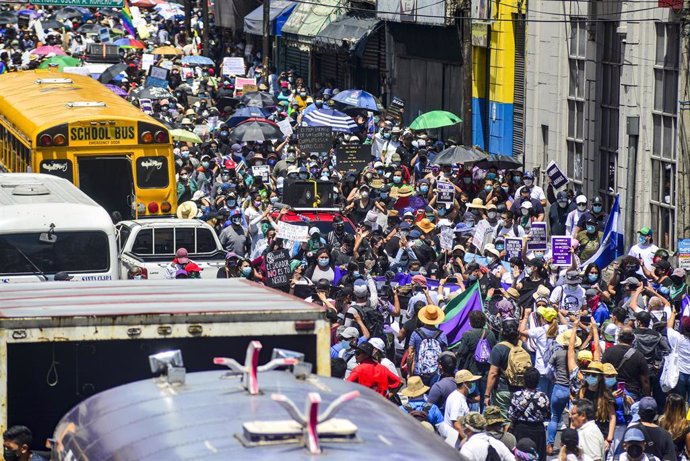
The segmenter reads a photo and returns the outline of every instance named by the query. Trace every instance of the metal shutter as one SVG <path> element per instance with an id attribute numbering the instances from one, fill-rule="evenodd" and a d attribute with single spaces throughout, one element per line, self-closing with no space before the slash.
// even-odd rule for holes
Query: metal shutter
<path id="1" fill-rule="evenodd" d="M 513 14 L 513 19 L 515 46 L 515 64 L 514 87 L 513 112 L 513 141 L 512 145 L 513 153 L 513 157 L 517 159 L 522 159 L 524 155 L 525 106 L 525 15 Z"/>
<path id="2" fill-rule="evenodd" d="M 363 53 L 361 59 L 361 64 L 363 68 L 382 71 L 385 71 L 386 66 L 385 45 L 385 39 L 384 28 L 380 28 L 372 34 L 368 39 Z"/>
<path id="3" fill-rule="evenodd" d="M 309 81 L 309 52 L 300 50 L 299 48 L 292 46 L 286 46 L 285 63 L 286 68 L 293 68 L 298 76 L 304 77 L 305 81 Z"/>

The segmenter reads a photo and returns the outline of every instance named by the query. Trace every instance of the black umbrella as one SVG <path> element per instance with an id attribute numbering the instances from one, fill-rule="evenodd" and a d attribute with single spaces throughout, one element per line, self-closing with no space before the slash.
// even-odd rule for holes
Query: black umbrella
<path id="1" fill-rule="evenodd" d="M 49 20 L 41 21 L 41 25 L 45 31 L 45 29 L 53 29 L 60 30 L 58 29 L 69 28 L 65 24 L 59 21 L 52 19 L 47 19 Z"/>
<path id="2" fill-rule="evenodd" d="M 73 7 L 67 7 L 63 8 L 55 14 L 54 18 L 60 20 L 69 19 L 83 19 L 83 12 Z"/>
<path id="3" fill-rule="evenodd" d="M 6 11 L 8 12 L 1 12 L 0 15 L 0 24 L 16 24 L 18 20 L 17 18 L 17 14 L 14 12 Z"/>
<path id="4" fill-rule="evenodd" d="M 260 107 L 275 107 L 278 103 L 277 99 L 270 94 L 265 92 L 250 92 L 243 95 L 240 100 L 242 102 L 247 106 Z"/>
<path id="5" fill-rule="evenodd" d="M 100 30 L 105 27 L 99 24 L 84 24 L 77 29 L 77 32 L 84 34 L 98 35 L 100 32 Z M 110 29 L 106 27 L 106 29 L 110 30 Z"/>
<path id="6" fill-rule="evenodd" d="M 221 112 L 228 113 L 234 110 L 237 105 L 238 105 L 239 101 L 237 98 L 227 97 L 222 97 L 217 100 L 216 106 Z"/>
<path id="7" fill-rule="evenodd" d="M 119 10 L 117 10 L 110 8 L 103 8 L 97 11 L 103 16 L 114 17 L 119 17 L 120 15 L 121 14 Z"/>
<path id="8" fill-rule="evenodd" d="M 434 158 L 433 163 L 440 165 L 445 165 L 462 164 L 479 161 L 488 158 L 482 152 L 474 148 L 463 146 L 452 146 L 442 151 Z"/>
<path id="9" fill-rule="evenodd" d="M 159 87 L 148 87 L 133 93 L 132 96 L 138 99 L 149 99 L 153 100 L 173 98 L 173 95 L 168 89 Z"/>
<path id="10" fill-rule="evenodd" d="M 473 165 L 483 169 L 487 169 L 493 167 L 497 169 L 514 169 L 523 167 L 522 163 L 516 160 L 512 157 L 505 155 L 494 154 L 490 154 L 485 158 L 481 160 L 474 162 L 468 162 L 473 164 Z"/>
<path id="11" fill-rule="evenodd" d="M 127 65 L 124 63 L 118 63 L 108 67 L 100 76 L 99 79 L 100 82 L 106 84 L 113 80 L 116 76 L 127 69 Z"/>
<path id="12" fill-rule="evenodd" d="M 252 118 L 240 124 L 233 129 L 233 135 L 239 142 L 260 141 L 264 141 L 270 139 L 274 140 L 285 138 L 279 127 L 274 123 L 267 120 Z"/>

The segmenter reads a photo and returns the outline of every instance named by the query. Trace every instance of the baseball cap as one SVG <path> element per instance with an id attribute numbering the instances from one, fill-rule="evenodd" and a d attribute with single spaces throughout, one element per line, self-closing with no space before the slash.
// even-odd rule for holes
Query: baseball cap
<path id="1" fill-rule="evenodd" d="M 640 283 L 639 279 L 636 278 L 631 276 L 624 280 L 624 285 L 629 285 L 638 286 Z"/>
<path id="2" fill-rule="evenodd" d="M 653 264 L 653 266 L 664 271 L 668 271 L 671 270 L 672 266 L 671 265 L 668 261 L 664 260 L 660 260 Z"/>
<path id="3" fill-rule="evenodd" d="M 682 268 L 677 268 L 673 270 L 672 275 L 672 276 L 685 278 L 686 276 L 686 271 Z"/>
<path id="4" fill-rule="evenodd" d="M 639 408 L 638 412 L 639 412 L 641 418 L 652 417 L 656 415 L 658 408 L 656 401 L 651 397 L 643 397 L 639 403 Z"/>
<path id="5" fill-rule="evenodd" d="M 411 283 L 416 283 L 424 285 L 426 285 L 427 281 L 425 276 L 424 275 L 416 274 L 418 275 L 414 275 L 411 280 L 413 282 Z"/>
<path id="6" fill-rule="evenodd" d="M 653 234 L 653 232 L 649 227 L 645 226 L 638 231 L 638 233 L 644 236 L 654 235 Z"/>
<path id="7" fill-rule="evenodd" d="M 176 258 L 179 264 L 187 264 L 189 261 L 188 255 L 188 251 L 184 248 L 179 248 L 176 252 Z"/>
<path id="8" fill-rule="evenodd" d="M 646 440 L 644 433 L 639 429 L 634 427 L 629 429 L 625 432 L 623 442 L 645 442 Z"/>
<path id="9" fill-rule="evenodd" d="M 384 341 L 380 338 L 376 337 L 372 338 L 371 337 L 368 341 L 374 348 L 382 352 L 385 352 L 385 345 Z"/>
<path id="10" fill-rule="evenodd" d="M 587 202 L 587 197 L 584 195 L 578 195 L 576 199 L 576 203 L 579 204 L 586 204 Z"/>
<path id="11" fill-rule="evenodd" d="M 523 175 L 523 178 L 532 179 L 534 178 L 534 173 L 532 171 L 528 170 L 529 171 L 525 171 Z"/>
<path id="12" fill-rule="evenodd" d="M 359 338 L 359 333 L 357 329 L 353 327 L 346 327 L 340 334 L 341 337 L 348 339 Z"/>
<path id="13" fill-rule="evenodd" d="M 567 195 L 565 191 L 562 191 L 558 192 L 556 197 L 557 199 L 557 201 L 567 201 Z"/>

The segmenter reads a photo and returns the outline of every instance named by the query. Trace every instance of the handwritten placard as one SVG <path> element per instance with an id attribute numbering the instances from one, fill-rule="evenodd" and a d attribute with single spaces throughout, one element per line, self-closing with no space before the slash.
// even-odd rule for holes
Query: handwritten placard
<path id="1" fill-rule="evenodd" d="M 267 275 L 266 282 L 267 286 L 272 287 L 281 287 L 289 284 L 291 271 L 290 268 L 290 252 L 286 249 L 282 249 L 277 251 L 266 253 L 266 271 Z"/>
<path id="2" fill-rule="evenodd" d="M 333 136 L 331 127 L 323 127 L 315 126 L 311 127 L 305 126 L 299 126 L 297 130 L 299 146 L 301 150 L 309 153 L 316 152 L 327 152 L 332 148 L 333 142 Z"/>
<path id="3" fill-rule="evenodd" d="M 284 222 L 279 222 L 277 228 L 277 237 L 291 241 L 296 241 L 305 242 L 309 240 L 308 230 L 308 226 L 303 226 L 291 224 Z"/>
<path id="4" fill-rule="evenodd" d="M 336 161 L 338 170 L 342 172 L 353 172 L 360 173 L 371 160 L 371 145 L 356 145 L 345 145 L 341 146 L 336 149 Z"/>

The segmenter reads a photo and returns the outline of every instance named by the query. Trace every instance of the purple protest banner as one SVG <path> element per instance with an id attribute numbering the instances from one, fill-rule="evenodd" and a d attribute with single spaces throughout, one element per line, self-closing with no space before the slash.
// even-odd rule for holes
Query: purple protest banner
<path id="1" fill-rule="evenodd" d="M 570 266 L 572 263 L 572 254 L 570 253 L 571 243 L 571 238 L 562 236 L 551 236 L 552 261 L 552 265 L 559 266 Z"/>

